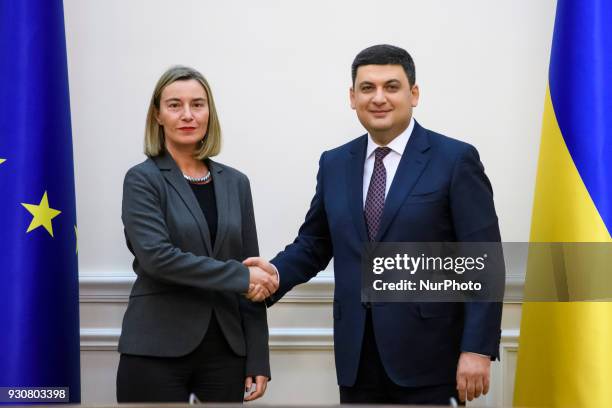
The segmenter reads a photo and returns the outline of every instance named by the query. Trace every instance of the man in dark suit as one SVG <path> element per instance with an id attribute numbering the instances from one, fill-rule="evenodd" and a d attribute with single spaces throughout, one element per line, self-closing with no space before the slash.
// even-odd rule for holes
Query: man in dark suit
<path id="1" fill-rule="evenodd" d="M 404 49 L 388 45 L 377 45 L 364 50 L 357 55 L 352 65 L 351 106 L 368 133 L 340 147 L 323 153 L 320 159 L 315 196 L 295 241 L 268 263 L 259 257 L 246 260 L 247 265 L 257 265 L 269 270 L 276 268 L 279 275 L 280 287 L 270 300 L 274 303 L 293 287 L 312 278 L 334 258 L 335 290 L 333 309 L 336 369 L 342 403 L 447 404 L 451 397 L 470 400 L 488 391 L 491 360 L 498 358 L 501 317 L 501 303 L 361 303 L 361 255 L 367 241 L 392 242 L 501 241 L 491 186 L 474 147 L 423 128 L 412 118 L 412 109 L 417 106 L 419 95 L 413 60 Z"/>

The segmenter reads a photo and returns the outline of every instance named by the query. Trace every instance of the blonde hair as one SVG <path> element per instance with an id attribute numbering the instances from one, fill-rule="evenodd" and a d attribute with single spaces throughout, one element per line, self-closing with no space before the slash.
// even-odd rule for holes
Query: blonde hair
<path id="1" fill-rule="evenodd" d="M 162 92 L 168 85 L 176 81 L 193 79 L 199 82 L 204 89 L 208 97 L 209 117 L 207 130 L 203 139 L 194 153 L 194 157 L 199 160 L 215 156 L 221 151 L 221 129 L 211 89 L 207 81 L 203 75 L 195 69 L 184 66 L 173 66 L 161 75 L 156 85 L 151 98 L 146 118 L 144 144 L 144 153 L 151 158 L 165 153 L 165 138 L 163 126 L 158 123 L 156 118 L 160 108 L 160 100 Z"/>

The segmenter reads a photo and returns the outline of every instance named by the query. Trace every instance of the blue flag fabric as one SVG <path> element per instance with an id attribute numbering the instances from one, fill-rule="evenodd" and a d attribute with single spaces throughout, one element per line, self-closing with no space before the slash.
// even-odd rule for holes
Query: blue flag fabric
<path id="1" fill-rule="evenodd" d="M 606 0 L 572 1 L 558 0 L 549 74 L 550 91 L 555 113 L 561 133 L 582 180 L 602 219 L 610 234 L 612 234 L 612 59 L 612 1 Z"/>
<path id="2" fill-rule="evenodd" d="M 63 4 L 61 0 L 2 0 L 0 4 L 0 387 L 69 387 L 70 402 L 80 402 L 80 385 L 77 238 L 72 146 Z"/>

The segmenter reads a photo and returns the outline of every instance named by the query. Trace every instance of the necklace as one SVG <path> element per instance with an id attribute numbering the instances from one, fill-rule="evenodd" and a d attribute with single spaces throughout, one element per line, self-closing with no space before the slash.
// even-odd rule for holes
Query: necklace
<path id="1" fill-rule="evenodd" d="M 196 178 L 197 177 L 192 177 L 185 174 L 183 174 L 183 176 L 188 182 L 193 183 L 204 183 L 209 181 L 211 177 L 211 174 L 209 170 L 207 173 L 207 174 L 202 177 Z"/>

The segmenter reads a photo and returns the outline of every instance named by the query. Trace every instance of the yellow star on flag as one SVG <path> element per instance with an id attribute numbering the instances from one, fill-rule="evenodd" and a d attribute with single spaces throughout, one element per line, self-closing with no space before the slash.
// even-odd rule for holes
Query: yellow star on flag
<path id="1" fill-rule="evenodd" d="M 0 158 L 0 164 L 4 163 L 6 160 L 7 159 Z"/>
<path id="2" fill-rule="evenodd" d="M 34 216 L 26 232 L 27 233 L 41 226 L 45 228 L 53 238 L 53 232 L 51 220 L 60 214 L 62 211 L 50 208 L 48 203 L 47 192 L 45 191 L 39 205 L 20 203 Z"/>

